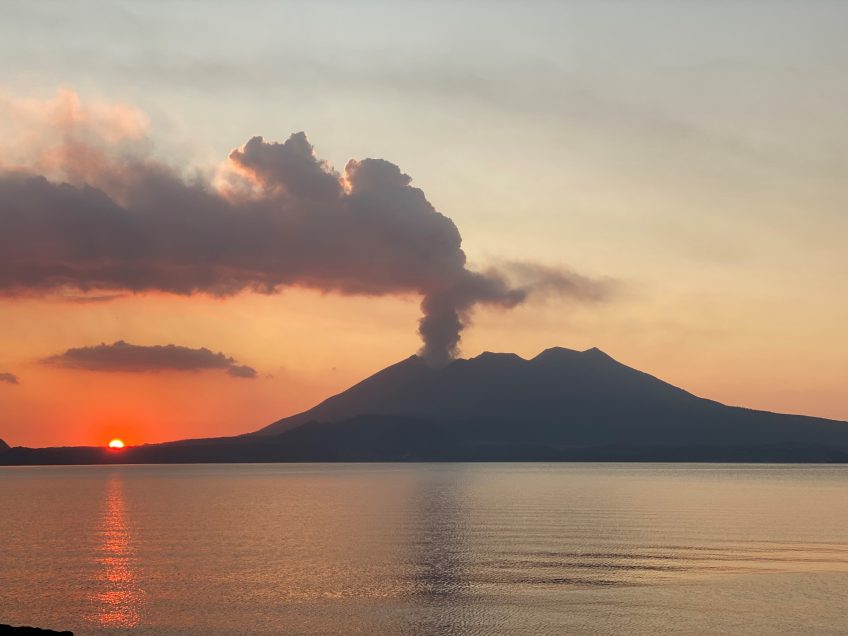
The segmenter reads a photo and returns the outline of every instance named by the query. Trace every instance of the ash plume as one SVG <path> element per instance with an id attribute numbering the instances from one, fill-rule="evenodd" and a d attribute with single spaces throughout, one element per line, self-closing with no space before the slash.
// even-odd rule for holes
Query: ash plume
<path id="1" fill-rule="evenodd" d="M 423 344 L 420 354 L 433 365 L 443 365 L 457 354 L 461 333 L 479 304 L 511 309 L 536 291 L 592 300 L 607 294 L 602 284 L 566 271 L 527 264 L 475 271 L 468 268 L 457 225 L 433 208 L 423 193 L 394 163 L 381 159 L 350 160 L 340 174 L 318 157 L 302 131 L 277 144 L 256 136 L 229 155 L 229 166 L 221 179 L 183 176 L 178 170 L 147 155 L 110 155 L 110 145 L 97 139 L 90 126 L 80 135 L 63 128 L 59 150 L 51 152 L 50 170 L 7 168 L 0 171 L 0 295 L 86 293 L 109 299 L 109 294 L 156 292 L 226 296 L 246 290 L 268 294 L 292 286 L 348 295 L 420 295 L 422 312 L 419 329 Z"/>

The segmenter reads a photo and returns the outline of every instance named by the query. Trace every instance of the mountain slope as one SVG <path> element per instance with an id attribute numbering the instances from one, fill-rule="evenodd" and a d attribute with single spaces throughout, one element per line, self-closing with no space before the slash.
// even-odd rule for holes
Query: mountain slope
<path id="1" fill-rule="evenodd" d="M 609 395 L 632 402 L 664 402 L 670 404 L 683 403 L 697 398 L 675 387 L 619 363 L 597 349 L 579 352 L 562 348 L 551 348 L 529 361 L 514 354 L 484 353 L 473 359 L 459 359 L 441 369 L 430 369 L 422 359 L 414 356 L 387 368 L 305 412 L 276 422 L 258 431 L 257 435 L 279 434 L 312 420 L 335 421 L 363 414 L 390 415 L 445 421 L 465 419 L 524 419 L 530 416 L 565 416 L 577 405 L 588 405 L 605 401 Z"/>
<path id="2" fill-rule="evenodd" d="M 366 416 L 398 417 L 428 423 L 443 432 L 449 429 L 452 438 L 488 445 L 532 445 L 561 450 L 614 444 L 636 446 L 746 446 L 812 444 L 848 452 L 848 424 L 813 418 L 769 413 L 731 407 L 703 399 L 620 363 L 596 348 L 581 352 L 554 347 L 527 361 L 513 354 L 485 353 L 470 360 L 457 360 L 442 369 L 433 369 L 414 356 L 386 369 L 304 413 L 274 423 L 252 435 L 259 437 L 291 432 L 309 423 L 336 423 L 355 419 L 361 433 L 366 436 Z"/>

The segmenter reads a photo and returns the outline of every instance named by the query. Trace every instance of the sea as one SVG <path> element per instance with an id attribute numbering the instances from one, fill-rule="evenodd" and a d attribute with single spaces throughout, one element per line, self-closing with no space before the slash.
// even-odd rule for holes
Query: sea
<path id="1" fill-rule="evenodd" d="M 448 634 L 452 635 L 645 634 L 725 635 L 848 634 L 848 465 L 605 464 L 271 464 L 0 467 L 0 623 L 72 630 L 78 635 Z"/>

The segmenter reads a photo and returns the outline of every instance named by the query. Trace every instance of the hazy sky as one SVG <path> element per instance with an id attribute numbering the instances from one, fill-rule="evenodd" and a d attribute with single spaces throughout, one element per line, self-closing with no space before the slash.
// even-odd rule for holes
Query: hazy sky
<path id="1" fill-rule="evenodd" d="M 0 166 L 18 166 L 30 156 L 49 110 L 70 94 L 95 111 L 130 114 L 135 146 L 180 172 L 212 178 L 231 152 L 256 135 L 279 142 L 303 130 L 319 155 L 341 172 L 349 159 L 380 158 L 399 165 L 437 210 L 455 222 L 473 270 L 516 261 L 567 269 L 589 279 L 610 282 L 616 291 L 600 302 L 543 294 L 513 309 L 479 307 L 461 343 L 464 357 L 495 349 L 531 356 L 554 344 L 579 349 L 598 346 L 618 359 L 702 396 L 752 407 L 848 419 L 848 193 L 844 181 L 848 164 L 848 4 L 837 1 L 596 1 L 588 2 L 133 2 L 3 2 L 0 37 Z M 174 296 L 155 291 L 86 303 L 41 294 L 0 296 L 0 371 L 18 379 L 0 382 L 0 436 L 12 445 L 97 444 L 119 434 L 134 442 L 245 432 L 302 409 L 418 349 L 419 295 L 409 292 L 370 297 L 291 288 L 273 296 L 243 292 L 234 297 Z M 43 361 L 73 349 L 117 342 L 211 350 L 205 370 L 86 369 Z M 252 379 L 220 371 L 241 364 L 257 371 Z"/>

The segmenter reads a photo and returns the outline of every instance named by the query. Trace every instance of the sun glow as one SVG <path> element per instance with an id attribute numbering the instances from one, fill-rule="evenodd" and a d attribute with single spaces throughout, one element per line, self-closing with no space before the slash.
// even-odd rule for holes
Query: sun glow
<path id="1" fill-rule="evenodd" d="M 111 449 L 120 449 L 124 448 L 125 444 L 124 443 L 121 439 L 117 438 L 110 440 L 108 447 Z"/>

